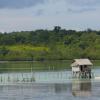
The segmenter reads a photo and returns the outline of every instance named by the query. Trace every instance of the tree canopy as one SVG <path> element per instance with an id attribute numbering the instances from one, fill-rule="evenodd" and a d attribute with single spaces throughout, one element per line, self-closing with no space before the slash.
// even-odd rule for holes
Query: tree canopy
<path id="1" fill-rule="evenodd" d="M 91 59 L 100 59 L 100 31 L 99 31 L 88 29 L 84 31 L 69 30 L 61 29 L 61 27 L 59 26 L 55 26 L 53 30 L 45 30 L 27 31 L 16 32 L 6 33 L 0 33 L 0 60 L 46 60 L 61 59 L 63 60 L 68 59 L 81 58 L 85 58 L 87 57 Z"/>

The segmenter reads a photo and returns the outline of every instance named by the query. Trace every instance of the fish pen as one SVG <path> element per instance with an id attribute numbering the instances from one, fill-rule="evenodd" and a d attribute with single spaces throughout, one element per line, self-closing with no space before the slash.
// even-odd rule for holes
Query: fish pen
<path id="1" fill-rule="evenodd" d="M 25 82 L 23 83 L 30 82 L 34 82 L 35 80 L 34 76 L 34 72 L 33 72 L 31 68 L 30 71 L 31 72 L 12 72 L 10 71 L 9 73 L 9 69 L 5 69 L 7 70 L 8 70 L 8 71 L 0 73 L 0 83 L 21 83 Z M 28 70 L 30 69 L 26 69 L 24 70 Z M 22 68 L 21 70 L 23 70 Z M 3 68 L 3 70 L 4 70 L 4 69 Z"/>
<path id="2" fill-rule="evenodd" d="M 10 84 L 25 83 L 30 83 L 41 82 L 45 82 L 43 83 L 48 82 L 64 82 L 68 80 L 68 79 L 72 79 L 71 76 L 72 78 L 71 74 L 71 71 L 65 70 L 56 71 L 55 72 L 54 67 L 52 67 L 50 68 L 49 66 L 48 70 L 43 71 L 37 70 L 39 71 L 35 71 L 35 69 L 31 68 L 29 69 L 24 69 L 24 71 L 17 72 L 11 72 L 11 69 L 10 72 L 8 68 L 6 72 L 4 72 L 0 73 L 0 83 L 3 84 Z M 23 70 L 22 68 L 21 70 Z M 26 70 L 26 73 L 25 71 Z M 27 71 L 28 70 L 28 73 Z"/>

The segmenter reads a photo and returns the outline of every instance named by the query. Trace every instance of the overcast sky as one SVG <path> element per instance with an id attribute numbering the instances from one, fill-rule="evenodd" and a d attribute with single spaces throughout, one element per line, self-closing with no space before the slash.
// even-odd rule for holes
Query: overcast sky
<path id="1" fill-rule="evenodd" d="M 97 29 L 95 30 L 100 30 L 100 0 L 0 0 L 0 30 L 1 32 L 20 31 L 32 30 L 39 29 L 53 29 L 54 26 L 58 25 L 62 27 L 63 28 L 69 29 L 84 30 L 88 28 Z"/>

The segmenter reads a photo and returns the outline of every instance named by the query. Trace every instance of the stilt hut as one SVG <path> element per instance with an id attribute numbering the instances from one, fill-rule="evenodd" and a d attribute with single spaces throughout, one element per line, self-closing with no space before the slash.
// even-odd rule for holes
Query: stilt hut
<path id="1" fill-rule="evenodd" d="M 93 65 L 91 61 L 88 59 L 74 59 L 74 61 L 71 65 L 72 69 L 73 77 L 80 78 L 91 78 L 92 76 L 91 70 Z"/>

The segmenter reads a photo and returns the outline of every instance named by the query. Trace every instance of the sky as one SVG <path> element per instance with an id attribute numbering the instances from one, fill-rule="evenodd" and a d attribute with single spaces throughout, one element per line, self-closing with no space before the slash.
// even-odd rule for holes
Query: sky
<path id="1" fill-rule="evenodd" d="M 94 30 L 100 30 L 100 0 L 0 0 L 0 32 L 4 32 L 21 31 L 29 31 L 39 29 L 53 29 L 55 25 L 56 26 L 60 26 L 65 29 L 86 30 L 84 29 L 90 28 Z"/>

